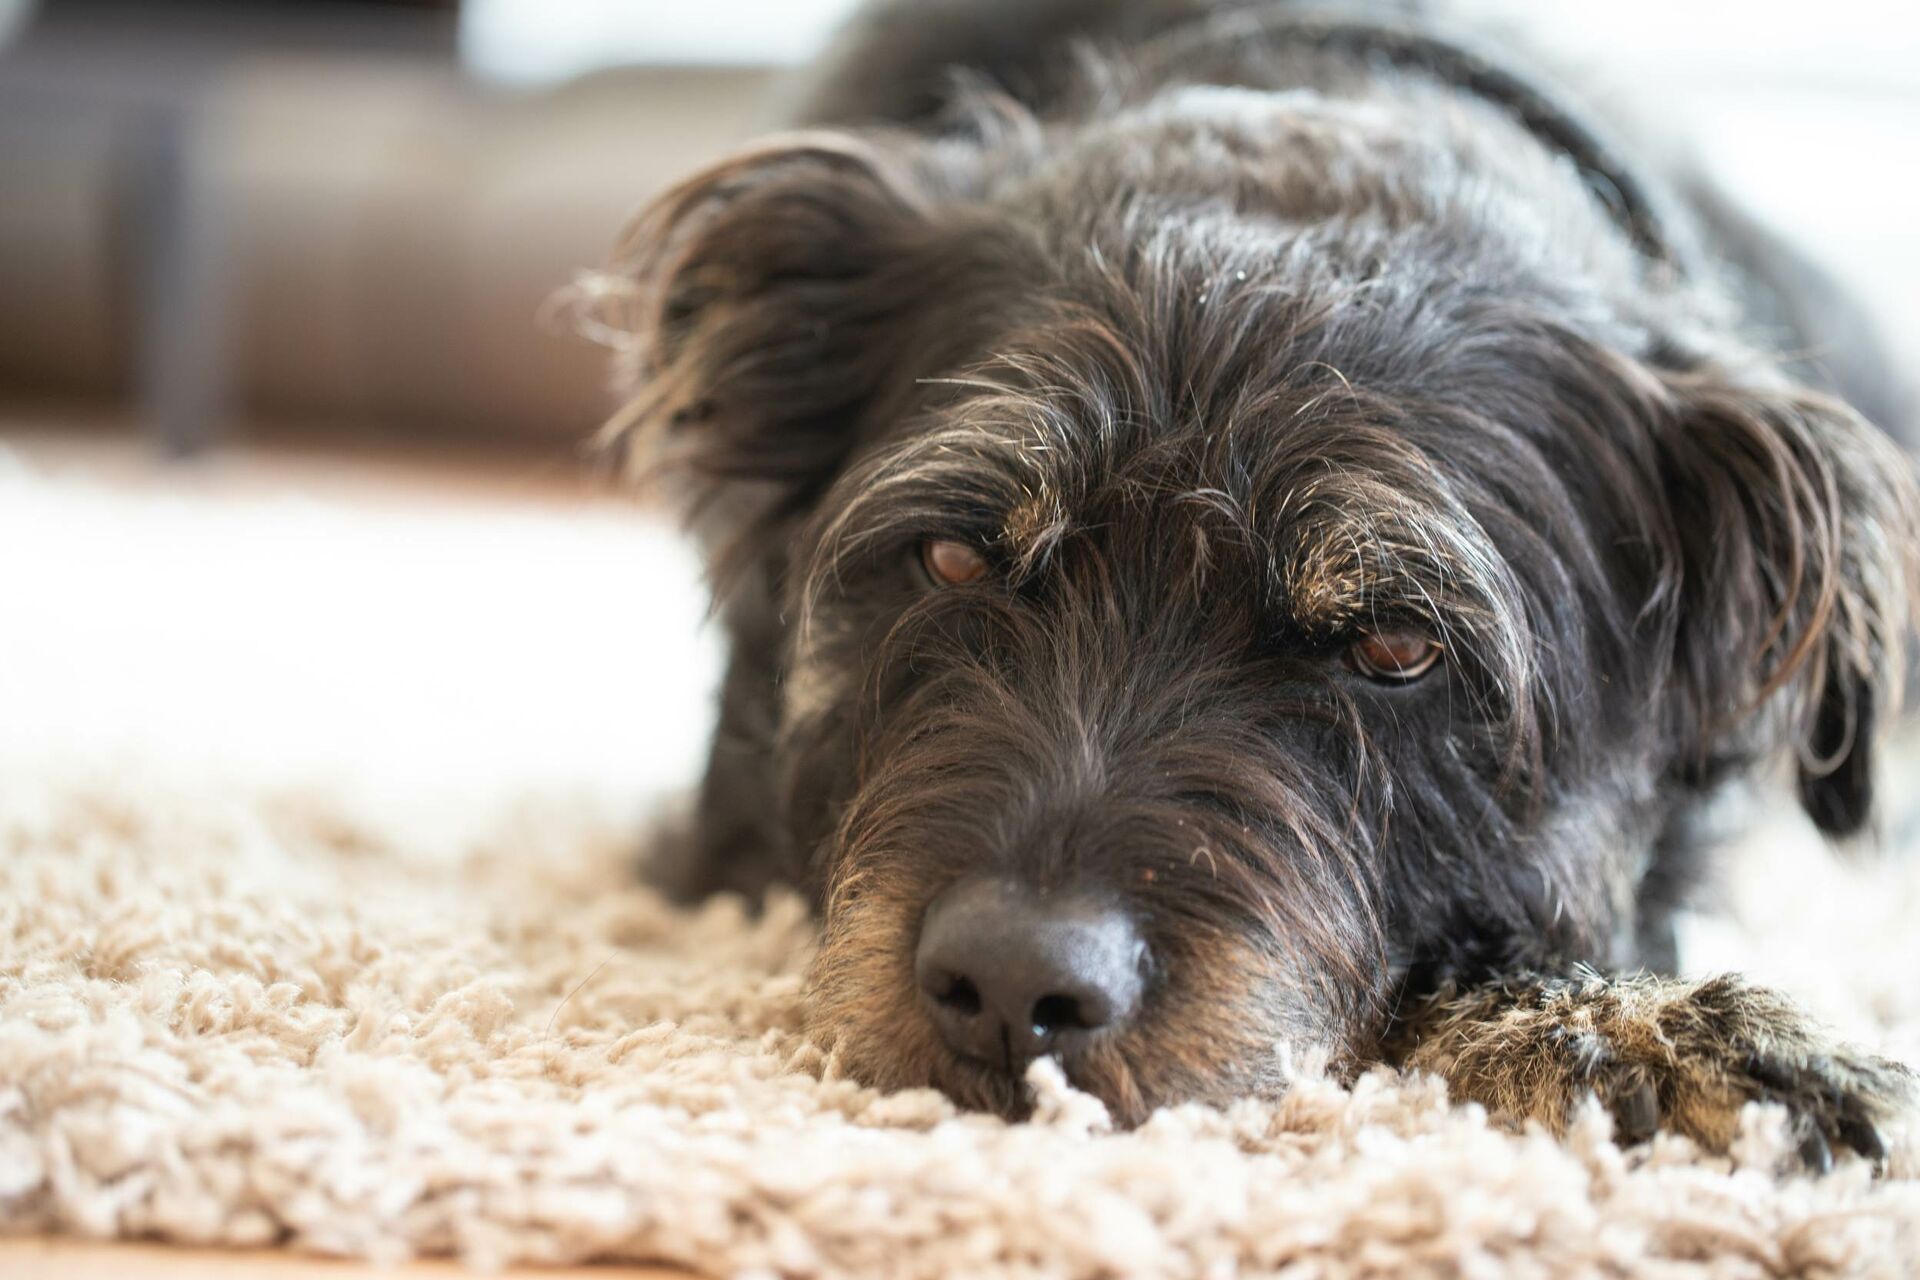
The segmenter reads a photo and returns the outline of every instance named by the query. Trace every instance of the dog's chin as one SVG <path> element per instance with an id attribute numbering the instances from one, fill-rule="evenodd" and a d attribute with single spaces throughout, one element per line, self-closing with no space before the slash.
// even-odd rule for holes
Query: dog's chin
<path id="1" fill-rule="evenodd" d="M 910 999 L 894 999 L 877 987 L 858 989 L 833 981 L 821 981 L 817 975 L 810 979 L 806 1002 L 809 1037 L 829 1051 L 838 1070 L 859 1083 L 886 1092 L 933 1087 L 964 1109 L 993 1113 L 1009 1120 L 1023 1120 L 1031 1111 L 1030 1093 L 1022 1077 L 954 1054 L 941 1041 L 934 1027 Z"/>
<path id="2" fill-rule="evenodd" d="M 996 1115 L 1010 1122 L 1024 1121 L 1034 1113 L 1034 1095 L 1027 1081 L 1027 1063 L 1010 1070 L 950 1052 L 938 1039 L 930 1024 L 915 1014 L 913 1022 L 857 1029 L 832 1022 L 832 1014 L 817 1010 L 809 1023 L 815 1038 L 831 1048 L 841 1069 L 861 1083 L 887 1091 L 933 1087 L 963 1109 Z M 1142 1122 L 1159 1106 L 1184 1101 L 1221 1100 L 1201 1097 L 1207 1091 L 1201 1081 L 1190 1081 L 1188 1090 L 1165 1098 L 1145 1089 L 1118 1043 L 1106 1043 L 1057 1060 L 1070 1086 L 1101 1101 L 1116 1125 L 1129 1128 Z"/>
<path id="3" fill-rule="evenodd" d="M 938 1066 L 931 1084 L 962 1108 L 995 1114 L 1011 1122 L 1025 1121 L 1033 1112 L 1032 1093 L 1023 1076 L 1017 1077 L 1000 1068 L 965 1058 L 955 1057 Z"/>
<path id="4" fill-rule="evenodd" d="M 1117 1128 L 1137 1127 L 1160 1108 L 1188 1103 L 1223 1106 L 1246 1096 L 1278 1097 L 1290 1081 L 1286 1054 L 1251 1054 L 1238 1063 L 1209 1062 L 1203 1070 L 1193 1072 L 1116 1038 L 1055 1059 L 1069 1086 L 1100 1101 Z M 829 1034 L 815 1020 L 815 1037 L 831 1045 L 841 1068 L 859 1082 L 885 1090 L 933 1087 L 963 1109 L 992 1114 L 1013 1123 L 1028 1120 L 1034 1112 L 1035 1098 L 1027 1077 L 1030 1063 L 1011 1071 L 948 1052 L 928 1027 L 895 1027 L 888 1031 Z M 1263 1061 L 1269 1065 L 1265 1071 L 1247 1069 Z M 1138 1068 L 1130 1055 L 1141 1052 Z"/>

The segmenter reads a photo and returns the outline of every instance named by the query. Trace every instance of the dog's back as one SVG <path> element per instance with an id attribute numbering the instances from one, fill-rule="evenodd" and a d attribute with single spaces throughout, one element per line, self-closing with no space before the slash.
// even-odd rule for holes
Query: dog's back
<path id="1" fill-rule="evenodd" d="M 1509 24 L 1493 30 L 1485 20 L 1463 20 L 1447 0 L 870 0 L 799 87 L 788 117 L 805 126 L 892 125 L 931 129 L 964 86 L 990 86 L 1044 116 L 1083 95 L 1088 64 L 1104 51 L 1134 50 L 1150 42 L 1178 39 L 1199 59 L 1209 48 L 1239 59 L 1251 34 L 1267 24 L 1358 22 L 1460 44 L 1607 141 L 1607 160 L 1639 186 L 1661 193 L 1664 234 L 1685 245 L 1732 295 L 1757 346 L 1781 354 L 1783 365 L 1800 380 L 1838 393 L 1909 449 L 1920 448 L 1920 391 L 1903 376 L 1870 312 L 1815 261 L 1718 188 L 1699 167 L 1678 163 L 1672 142 L 1647 138 L 1645 122 L 1587 94 Z M 1286 87 L 1276 79 L 1299 61 L 1257 58 L 1266 89 Z M 1172 73 L 1192 66 L 1181 60 L 1165 67 Z"/>

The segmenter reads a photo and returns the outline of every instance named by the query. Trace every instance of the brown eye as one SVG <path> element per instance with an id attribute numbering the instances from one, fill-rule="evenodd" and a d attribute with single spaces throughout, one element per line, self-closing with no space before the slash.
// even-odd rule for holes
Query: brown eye
<path id="1" fill-rule="evenodd" d="M 1423 634 L 1413 631 L 1389 631 L 1364 635 L 1347 650 L 1346 661 L 1351 668 L 1373 680 L 1389 683 L 1405 683 L 1421 678 L 1437 664 L 1443 652 L 1440 645 Z"/>
<path id="2" fill-rule="evenodd" d="M 920 557 L 925 572 L 934 584 L 943 586 L 962 585 L 974 582 L 985 576 L 988 570 L 987 562 L 979 551 L 963 542 L 941 539 L 929 539 L 921 544 Z"/>

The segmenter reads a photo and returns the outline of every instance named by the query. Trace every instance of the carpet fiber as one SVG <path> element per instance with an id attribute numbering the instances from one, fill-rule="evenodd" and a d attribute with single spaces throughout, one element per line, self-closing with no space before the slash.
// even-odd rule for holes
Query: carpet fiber
<path id="1" fill-rule="evenodd" d="M 1041 1116 L 1018 1127 L 959 1112 L 930 1091 L 881 1096 L 845 1080 L 800 1033 L 800 974 L 812 941 L 808 920 L 792 900 L 751 921 L 732 903 L 676 914 L 633 881 L 634 807 L 531 785 L 458 813 L 338 783 L 226 782 L 173 765 L 53 768 L 16 749 L 0 772 L 0 1231 L 257 1245 L 380 1258 L 452 1253 L 476 1264 L 603 1259 L 666 1261 L 713 1274 L 898 1276 L 1911 1275 L 1920 1251 L 1920 1146 L 1906 1134 L 1884 1180 L 1849 1158 L 1826 1180 L 1779 1175 L 1781 1116 L 1752 1107 L 1732 1158 L 1703 1156 L 1676 1139 L 1622 1152 L 1595 1111 L 1563 1142 L 1449 1106 L 1439 1084 L 1376 1073 L 1346 1091 L 1310 1070 L 1284 1100 L 1168 1111 L 1126 1134 L 1044 1062 L 1033 1072 Z M 1689 942 L 1698 967 L 1735 963 L 1790 988 L 1874 1047 L 1920 1061 L 1920 859 L 1836 861 L 1784 817 L 1751 849 L 1727 896 L 1731 923 L 1696 928 Z"/>
<path id="2" fill-rule="evenodd" d="M 1043 1119 L 1021 1127 L 957 1113 L 930 1092 L 880 1096 L 845 1081 L 798 1034 L 798 977 L 810 930 L 792 901 L 751 923 L 729 904 L 677 915 L 632 883 L 624 830 L 533 806 L 457 850 L 407 843 L 345 807 L 306 795 L 183 795 L 124 781 L 112 789 L 11 794 L 0 818 L 0 1215 L 6 1229 L 250 1244 L 283 1239 L 304 1249 L 382 1257 L 453 1251 L 476 1263 L 601 1258 L 668 1260 L 711 1272 L 809 1274 L 1231 1275 L 1298 1267 L 1303 1275 L 1473 1274 L 1507 1261 L 1539 1274 L 1651 1274 L 1692 1261 L 1713 1275 L 1904 1274 L 1920 1254 L 1920 1184 L 1911 1143 L 1898 1154 L 1900 1177 L 1871 1184 L 1857 1161 L 1823 1181 L 1773 1177 L 1778 1117 L 1755 1108 L 1734 1160 L 1703 1158 L 1675 1140 L 1623 1154 L 1595 1114 L 1565 1142 L 1500 1131 L 1474 1109 L 1450 1109 L 1436 1083 L 1369 1076 L 1350 1092 L 1308 1078 L 1283 1102 L 1166 1112 L 1135 1133 L 1111 1133 L 1100 1106 L 1037 1069 Z M 1893 921 L 1889 903 L 1830 876 L 1822 892 L 1854 891 L 1869 919 Z M 1889 978 L 1886 1010 L 1911 1018 L 1913 997 Z M 1896 958 L 1907 976 L 1920 969 L 1910 936 Z"/>

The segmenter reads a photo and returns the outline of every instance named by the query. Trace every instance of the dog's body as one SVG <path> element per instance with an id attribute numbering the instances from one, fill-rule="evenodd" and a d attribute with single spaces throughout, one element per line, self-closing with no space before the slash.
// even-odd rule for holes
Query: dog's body
<path id="1" fill-rule="evenodd" d="M 1811 816 L 1840 835 L 1869 821 L 1873 738 L 1896 689 L 1917 525 L 1908 463 L 1831 389 L 1898 426 L 1906 411 L 1842 297 L 1707 189 L 1649 164 L 1540 85 L 1462 44 L 1414 8 L 1148 0 L 880 4 L 858 21 L 804 99 L 798 133 L 699 174 L 643 215 L 602 291 L 632 341 L 634 398 L 615 435 L 688 465 L 734 648 L 698 828 L 671 874 L 689 894 L 791 880 L 820 904 L 826 932 L 811 991 L 816 1028 L 857 1075 L 882 1085 L 936 1084 L 966 1102 L 1017 1112 L 1024 1061 L 1047 1051 L 1120 1115 L 1284 1085 L 1286 1045 L 1440 1070 L 1461 1094 L 1557 1125 L 1592 1090 L 1634 1131 L 1660 1123 L 1724 1146 L 1741 1102 L 1771 1096 L 1792 1107 L 1818 1160 L 1835 1141 L 1869 1153 L 1905 1082 L 1900 1068 L 1825 1044 L 1787 1004 L 1738 982 L 1603 977 L 1672 967 L 1670 914 L 1697 874 L 1697 814 L 1722 783 L 1792 755 Z M 1822 370 L 1780 364 L 1766 349 L 1827 352 Z"/>

